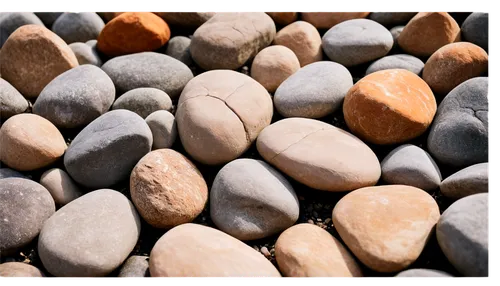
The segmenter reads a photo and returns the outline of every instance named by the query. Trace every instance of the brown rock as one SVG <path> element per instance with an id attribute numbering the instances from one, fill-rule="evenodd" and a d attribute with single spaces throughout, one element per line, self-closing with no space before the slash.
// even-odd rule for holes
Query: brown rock
<path id="1" fill-rule="evenodd" d="M 60 74 L 74 67 L 78 66 L 78 60 L 69 46 L 58 36 L 43 26 L 37 25 L 24 25 L 11 34 L 3 46 L 0 55 L 0 72 L 3 78 L 7 81 L 26 97 L 31 98 L 36 98 L 42 90 L 49 82 Z"/>
<path id="2" fill-rule="evenodd" d="M 98 38 L 97 47 L 100 51 L 109 56 L 116 56 L 156 50 L 166 44 L 170 37 L 170 30 L 168 25 L 159 17 L 153 13 L 145 12 L 126 12 L 116 17 L 105 25 Z"/>
<path id="3" fill-rule="evenodd" d="M 40 184 L 44 186 L 48 190 L 52 196 L 56 204 L 61 205 L 65 205 L 68 203 L 81 196 L 81 192 L 75 182 L 71 178 L 64 170 L 56 168 L 51 169 L 43 173 L 40 179 Z"/>
<path id="4" fill-rule="evenodd" d="M 460 41 L 460 28 L 456 21 L 446 12 L 420 12 L 411 19 L 405 27 L 398 38 L 398 45 L 405 51 L 412 55 L 425 57 L 429 56 L 444 45 L 451 43 Z"/>
<path id="5" fill-rule="evenodd" d="M 436 202 L 429 194 L 422 190 L 414 187 L 402 185 L 385 185 L 358 189 L 344 196 L 335 206 L 333 213 L 333 224 L 344 242 L 357 258 L 368 267 L 379 272 L 396 272 L 405 269 L 418 258 L 431 235 L 440 216 L 439 208 Z"/>
<path id="6" fill-rule="evenodd" d="M 313 62 L 322 61 L 322 50 L 321 46 L 322 40 L 318 30 L 312 25 L 303 21 L 297 21 L 283 28 L 277 33 L 273 43 L 276 45 L 282 45 L 287 47 L 294 52 L 299 60 L 301 68 L 302 67 Z"/>
<path id="7" fill-rule="evenodd" d="M 466 42 L 459 42 L 446 45 L 437 50 L 427 61 L 424 67 L 423 74 L 423 78 L 426 82 L 436 94 L 445 95 L 458 85 L 465 81 L 474 77 L 478 77 L 484 74 L 488 69 L 488 54 L 480 47 L 474 44 Z"/>
<path id="8" fill-rule="evenodd" d="M 261 130 L 270 124 L 273 112 L 272 100 L 266 89 L 260 84 L 249 76 L 231 70 L 215 70 L 200 74 L 189 82 L 185 87 L 179 99 L 176 114 L 177 128 L 183 147 L 194 159 L 204 164 L 214 165 L 226 163 L 237 158 L 246 151 L 257 137 Z"/>
<path id="9" fill-rule="evenodd" d="M 295 72 L 300 69 L 300 63 L 293 51 L 284 46 L 278 45 L 268 47 L 259 52 L 253 61 L 251 69 L 251 77 L 264 86 L 269 92 L 274 93 L 280 84 Z"/>
<path id="10" fill-rule="evenodd" d="M 162 236 L 156 243 L 151 252 L 149 267 L 151 276 L 156 277 L 250 277 L 281 277 L 280 273 L 262 254 L 240 241 L 216 229 L 196 224 L 188 223 L 175 227 Z"/>
<path id="11" fill-rule="evenodd" d="M 349 91 L 344 100 L 343 111 L 345 120 L 349 128 L 354 134 L 362 139 L 375 144 L 393 144 L 405 142 L 424 133 L 431 123 L 436 112 L 436 101 L 430 88 L 420 77 L 409 71 L 401 69 L 390 69 L 376 72 L 366 76 L 356 83 Z"/>
<path id="12" fill-rule="evenodd" d="M 26 113 L 17 115 L 12 117 L 5 122 L 0 129 L 0 157 L 2 162 L 13 169 L 20 171 L 29 171 L 41 168 L 50 165 L 63 155 L 67 147 L 64 139 L 59 131 L 51 122 L 40 116 Z"/>
<path id="13" fill-rule="evenodd" d="M 297 20 L 298 16 L 298 13 L 296 12 L 266 12 L 273 20 L 276 24 L 281 25 L 287 25 Z"/>
<path id="14" fill-rule="evenodd" d="M 303 20 L 310 23 L 314 26 L 319 29 L 328 29 L 342 22 L 353 19 L 366 18 L 371 12 L 302 12 L 301 14 Z"/>
<path id="15" fill-rule="evenodd" d="M 208 188 L 201 174 L 193 163 L 181 154 L 171 149 L 159 149 L 149 153 L 140 160 L 134 168 L 130 177 L 130 188 L 131 198 L 142 218 L 151 225 L 157 228 L 169 228 L 184 223 L 190 222 L 196 218 L 202 211 L 208 199 Z"/>
<path id="16" fill-rule="evenodd" d="M 0 277 L 45 277 L 45 275 L 37 268 L 31 265 L 25 263 L 19 262 L 8 262 L 6 263 L 0 264 Z"/>
<path id="17" fill-rule="evenodd" d="M 159 16 L 163 19 L 170 25 L 176 25 L 185 27 L 190 28 L 197 28 L 214 16 L 217 13 L 213 12 L 155 12 L 155 14 Z"/>
<path id="18" fill-rule="evenodd" d="M 375 185 L 381 174 L 379 161 L 371 149 L 355 136 L 331 125 L 317 120 L 302 118 L 287 118 L 274 123 L 262 131 L 257 138 L 257 149 L 260 155 L 269 163 L 299 182 L 313 188 L 328 191 L 348 191 L 362 187 Z"/>
<path id="19" fill-rule="evenodd" d="M 285 276 L 292 277 L 362 277 L 362 272 L 355 260 L 342 244 L 329 233 L 325 230 L 315 225 L 304 223 L 290 227 L 279 236 L 275 246 L 275 254 L 277 262 L 281 271 Z"/>

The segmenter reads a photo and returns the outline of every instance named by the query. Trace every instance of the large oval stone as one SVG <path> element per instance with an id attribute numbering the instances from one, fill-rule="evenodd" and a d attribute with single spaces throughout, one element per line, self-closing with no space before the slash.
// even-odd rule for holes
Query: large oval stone
<path id="1" fill-rule="evenodd" d="M 276 45 L 282 45 L 287 47 L 295 53 L 299 61 L 301 67 L 317 61 L 321 61 L 323 57 L 323 54 L 321 46 L 321 36 L 315 27 L 309 23 L 304 21 L 296 21 L 281 29 L 276 35 L 273 43 Z"/>
<path id="2" fill-rule="evenodd" d="M 375 61 L 367 68 L 366 73 L 367 75 L 373 73 L 377 71 L 391 69 L 404 69 L 414 73 L 417 75 L 420 75 L 424 67 L 424 63 L 418 58 L 410 55 L 402 54 L 393 55 L 387 56 Z"/>
<path id="3" fill-rule="evenodd" d="M 488 193 L 488 163 L 480 163 L 468 167 L 457 172 L 448 177 L 441 182 L 440 189 L 441 193 L 445 196 L 454 199 L 460 199 L 467 196 L 479 193 Z"/>
<path id="4" fill-rule="evenodd" d="M 470 42 L 479 46 L 487 52 L 488 52 L 488 13 L 474 12 L 467 17 L 463 23 L 461 27 L 461 33 L 465 41 Z"/>
<path id="5" fill-rule="evenodd" d="M 52 26 L 52 31 L 62 38 L 67 44 L 78 42 L 85 42 L 97 38 L 105 25 L 102 19 L 94 12 L 82 12 L 80 13 L 64 13 L 56 19 Z"/>

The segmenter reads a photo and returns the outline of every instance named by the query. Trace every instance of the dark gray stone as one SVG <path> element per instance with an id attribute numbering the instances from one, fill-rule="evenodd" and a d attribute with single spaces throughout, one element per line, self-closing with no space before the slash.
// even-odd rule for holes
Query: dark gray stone
<path id="1" fill-rule="evenodd" d="M 35 12 L 35 14 L 44 24 L 48 29 L 51 29 L 53 24 L 57 19 L 57 18 L 63 14 L 63 12 Z"/>
<path id="2" fill-rule="evenodd" d="M 8 82 L 0 77 L 0 117 L 3 121 L 17 114 L 25 112 L 28 108 L 28 101 Z"/>
<path id="3" fill-rule="evenodd" d="M 189 66 L 193 63 L 189 50 L 191 39 L 187 37 L 181 36 L 177 36 L 170 39 L 166 50 L 166 54 L 180 61 Z"/>
<path id="4" fill-rule="evenodd" d="M 423 69 L 425 64 L 418 58 L 410 55 L 402 54 L 398 54 L 396 55 L 392 55 L 384 57 L 375 61 L 367 68 L 366 75 L 377 71 L 391 69 L 404 69 L 412 72 L 418 75 L 420 75 Z"/>
<path id="5" fill-rule="evenodd" d="M 44 223 L 55 211 L 55 204 L 49 192 L 41 185 L 31 180 L 19 178 L 6 178 L 0 180 L 0 255 L 7 255 L 24 246 L 31 242 L 39 233 Z"/>
<path id="6" fill-rule="evenodd" d="M 285 117 L 295 117 L 320 118 L 332 113 L 341 107 L 344 98 L 349 89 L 353 86 L 353 80 L 349 71 L 343 66 L 337 63 L 326 61 L 312 63 L 305 66 L 289 77 L 279 86 L 274 95 L 274 104 L 278 112 Z"/>
<path id="7" fill-rule="evenodd" d="M 78 62 L 80 65 L 89 64 L 94 65 L 100 67 L 102 64 L 102 60 L 101 60 L 96 48 L 88 44 L 79 42 L 76 42 L 69 45 L 69 46 L 74 53 L 77 58 Z"/>
<path id="8" fill-rule="evenodd" d="M 65 13 L 59 17 L 57 19 L 53 24 L 52 31 L 62 38 L 68 45 L 75 42 L 85 42 L 92 39 L 97 39 L 98 35 L 105 25 L 102 19 L 94 12 L 83 12 L 81 13 Z"/>
<path id="9" fill-rule="evenodd" d="M 138 88 L 129 91 L 120 96 L 113 104 L 112 107 L 113 110 L 120 109 L 126 109 L 132 111 L 136 113 L 143 118 L 145 118 L 154 112 L 159 110 L 163 110 L 172 111 L 172 102 L 169 96 L 164 91 L 154 88 Z"/>
<path id="10" fill-rule="evenodd" d="M 193 78 L 193 73 L 185 64 L 169 56 L 153 52 L 143 52 L 134 54 L 116 57 L 106 62 L 102 68 L 112 79 L 117 89 L 117 94 L 122 94 L 130 90 L 142 87 L 151 87 L 159 89 L 167 93 L 173 99 L 178 98 L 187 82 Z"/>
<path id="11" fill-rule="evenodd" d="M 487 96 L 488 88 L 488 77 L 476 77 L 468 80 L 455 87 L 444 99 L 440 104 L 430 130 L 427 143 L 429 152 L 438 162 L 455 167 L 466 167 L 471 165 L 488 161 L 488 100 Z"/>
<path id="12" fill-rule="evenodd" d="M 115 98 L 115 89 L 112 80 L 98 67 L 91 65 L 82 65 L 69 70 L 56 77 L 41 92 L 33 106 L 33 113 L 41 116 L 49 120 L 56 126 L 60 128 L 76 128 L 86 125 L 109 110 Z"/>
<path id="13" fill-rule="evenodd" d="M 68 148 L 64 156 L 64 164 L 69 175 L 77 182 L 89 188 L 102 188 L 111 186 L 123 180 L 127 179 L 136 163 L 151 150 L 153 140 L 151 131 L 145 121 L 135 113 L 127 110 L 115 110 L 106 113 L 95 120 L 88 125 L 77 135 Z"/>
<path id="14" fill-rule="evenodd" d="M 469 195 L 455 202 L 445 210 L 437 224 L 436 228 L 437 240 L 443 252 L 450 262 L 463 276 L 484 277 L 488 276 L 488 193 Z"/>
<path id="15" fill-rule="evenodd" d="M 280 232 L 293 225 L 299 217 L 299 202 L 291 184 L 279 172 L 263 161 L 251 159 L 237 159 L 224 166 L 218 173 L 213 183 L 210 194 L 210 216 L 217 227 L 228 234 L 241 240 L 251 240 L 263 238 Z"/>
<path id="16" fill-rule="evenodd" d="M 0 14 L 0 48 L 1 48 L 10 35 L 18 28 L 24 25 L 34 24 L 44 26 L 43 22 L 33 13 L 29 12 L 5 12 Z"/>
<path id="17" fill-rule="evenodd" d="M 393 50 L 397 50 L 399 47 L 398 43 L 398 39 L 400 35 L 404 28 L 404 26 L 396 26 L 392 28 L 391 27 L 390 32 L 393 38 L 394 43 L 392 49 Z"/>
<path id="18" fill-rule="evenodd" d="M 149 273 L 149 257 L 147 256 L 139 256 L 135 255 L 128 258 L 123 265 L 120 270 L 118 277 L 147 277 Z"/>
<path id="19" fill-rule="evenodd" d="M 488 193 L 488 163 L 481 163 L 473 165 L 461 170 L 445 179 L 441 184 L 440 187 L 441 192 L 444 196 L 455 199 L 459 199 L 467 196 L 479 193 Z"/>
<path id="20" fill-rule="evenodd" d="M 401 272 L 396 275 L 395 277 L 453 277 L 453 276 L 445 272 L 437 270 L 431 269 L 409 269 Z"/>
<path id="21" fill-rule="evenodd" d="M 0 179 L 11 178 L 19 178 L 28 179 L 27 177 L 17 171 L 14 170 L 9 168 L 0 168 Z"/>
<path id="22" fill-rule="evenodd" d="M 130 254 L 138 240 L 141 228 L 140 219 L 132 203 L 122 194 L 116 191 L 108 189 L 101 189 L 89 193 L 69 203 L 60 209 L 45 222 L 39 236 L 38 245 L 38 254 L 46 270 L 54 276 L 63 277 L 94 277 L 107 275 L 120 266 Z"/>
<path id="23" fill-rule="evenodd" d="M 322 48 L 330 60 L 337 62 L 347 67 L 354 66 L 368 62 L 384 56 L 390 51 L 393 45 L 393 39 L 391 33 L 382 25 L 374 21 L 367 19 L 355 19 L 342 22 L 334 26 L 325 33 L 322 39 Z"/>
<path id="24" fill-rule="evenodd" d="M 145 120 L 150 128 L 153 136 L 153 149 L 170 148 L 175 141 L 178 135 L 177 126 L 175 118 L 169 111 L 163 110 L 152 112 Z"/>
<path id="25" fill-rule="evenodd" d="M 370 19 L 379 23 L 387 27 L 393 27 L 397 25 L 403 25 L 409 22 L 417 13 L 418 12 L 371 12 L 369 15 L 369 19 Z"/>
<path id="26" fill-rule="evenodd" d="M 475 12 L 468 16 L 463 23 L 461 27 L 461 32 L 464 40 L 475 44 L 479 46 L 488 52 L 488 13 Z"/>

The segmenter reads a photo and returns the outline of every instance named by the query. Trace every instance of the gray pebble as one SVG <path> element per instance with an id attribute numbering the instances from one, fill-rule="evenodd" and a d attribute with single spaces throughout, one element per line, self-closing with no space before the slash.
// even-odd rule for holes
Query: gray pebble
<path id="1" fill-rule="evenodd" d="M 119 272 L 118 277 L 147 277 L 149 273 L 149 257 L 147 256 L 141 256 L 133 255 L 135 256 L 130 256 L 125 262 L 121 268 Z"/>
<path id="2" fill-rule="evenodd" d="M 5 12 L 0 14 L 0 48 L 1 48 L 10 35 L 18 28 L 24 25 L 34 24 L 44 26 L 43 22 L 33 13 L 29 12 Z"/>
<path id="3" fill-rule="evenodd" d="M 145 120 L 151 130 L 153 137 L 153 149 L 170 148 L 174 143 L 178 135 L 176 122 L 174 117 L 169 111 L 163 110 L 152 112 Z"/>
<path id="4" fill-rule="evenodd" d="M 97 51 L 97 40 L 95 39 L 91 39 L 93 40 L 86 41 L 85 44 L 89 45 L 91 47 L 96 49 Z"/>
<path id="5" fill-rule="evenodd" d="M 418 13 L 414 12 L 373 12 L 369 14 L 369 19 L 370 19 L 379 23 L 387 27 L 393 27 L 397 25 L 402 25 L 407 23 Z"/>
<path id="6" fill-rule="evenodd" d="M 65 13 L 59 17 L 57 19 L 53 24 L 52 31 L 62 38 L 68 45 L 75 42 L 85 42 L 92 39 L 96 39 L 105 25 L 101 18 L 95 12 L 84 12 L 80 13 Z"/>
<path id="7" fill-rule="evenodd" d="M 19 178 L 28 179 L 27 177 L 17 171 L 14 170 L 9 168 L 0 168 L 0 179 L 11 178 Z"/>
<path id="8" fill-rule="evenodd" d="M 393 50 L 397 50 L 395 49 L 399 48 L 398 41 L 398 39 L 400 35 L 404 28 L 404 26 L 396 26 L 390 29 L 391 36 L 392 35 L 394 43 L 392 49 Z"/>
<path id="9" fill-rule="evenodd" d="M 461 32 L 464 40 L 475 44 L 479 46 L 488 52 L 488 13 L 475 12 L 468 16 L 463 23 L 461 27 Z"/>
<path id="10" fill-rule="evenodd" d="M 411 269 L 405 270 L 397 274 L 395 277 L 453 277 L 453 276 L 445 272 L 437 270 L 431 269 L 421 269 L 415 268 L 417 269 Z"/>
<path id="11" fill-rule="evenodd" d="M 398 54 L 396 55 L 392 55 L 384 57 L 375 61 L 367 68 L 366 75 L 370 74 L 377 71 L 391 69 L 404 69 L 412 72 L 418 75 L 420 75 L 423 69 L 425 64 L 421 60 L 416 57 L 410 55 L 402 54 Z"/>
<path id="12" fill-rule="evenodd" d="M 68 203 L 81 196 L 81 192 L 76 184 L 64 170 L 56 168 L 47 170 L 43 173 L 40 179 L 40 184 L 44 186 L 50 193 L 54 200 L 56 204 L 61 205 L 65 205 Z"/>
<path id="13" fill-rule="evenodd" d="M 17 114 L 25 112 L 28 108 L 28 101 L 8 82 L 0 77 L 0 117 L 3 121 Z"/>
<path id="14" fill-rule="evenodd" d="M 181 36 L 177 36 L 170 39 L 166 50 L 166 54 L 180 61 L 189 66 L 193 63 L 189 50 L 191 39 L 187 37 Z"/>
<path id="15" fill-rule="evenodd" d="M 69 46 L 74 53 L 77 58 L 78 62 L 80 65 L 89 64 L 99 67 L 102 65 L 102 60 L 101 60 L 96 48 L 89 45 L 85 43 L 77 42 L 73 43 L 72 42 Z"/>
<path id="16" fill-rule="evenodd" d="M 455 173 L 444 180 L 443 181 L 440 186 L 441 193 L 445 196 L 454 199 L 459 199 L 471 195 L 479 193 L 488 193 L 488 163 L 481 163 L 470 166 Z"/>
<path id="17" fill-rule="evenodd" d="M 53 24 L 57 19 L 57 18 L 63 14 L 63 12 L 35 12 L 35 14 L 44 24 L 48 29 L 51 29 Z"/>
<path id="18" fill-rule="evenodd" d="M 161 90 L 154 88 L 138 88 L 129 91 L 120 96 L 113 104 L 112 107 L 113 110 L 120 109 L 126 109 L 132 111 L 136 113 L 143 118 L 145 118 L 152 113 L 159 110 L 163 110 L 172 111 L 172 102 L 170 98 L 166 93 Z"/>

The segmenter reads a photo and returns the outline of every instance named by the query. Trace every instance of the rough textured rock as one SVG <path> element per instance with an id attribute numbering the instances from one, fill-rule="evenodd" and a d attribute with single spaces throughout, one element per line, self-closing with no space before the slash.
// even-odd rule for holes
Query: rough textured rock
<path id="1" fill-rule="evenodd" d="M 77 59 L 73 52 L 65 42 L 58 36 L 43 26 L 37 25 L 25 25 L 16 30 L 8 39 L 3 46 L 0 53 L 0 72 L 3 78 L 13 85 L 20 93 L 29 98 L 36 98 L 42 90 L 49 82 L 60 74 L 79 65 Z"/>
<path id="2" fill-rule="evenodd" d="M 0 228 L 2 231 L 0 238 L 0 254 L 5 255 L 15 251 L 31 242 L 39 233 L 44 223 L 55 211 L 55 204 L 49 192 L 41 185 L 31 180 L 19 178 L 5 178 L 0 180 L 0 216 L 3 220 L 0 220 Z"/>
<path id="3" fill-rule="evenodd" d="M 461 26 L 461 32 L 463 37 L 465 41 L 470 42 L 479 46 L 487 52 L 488 52 L 488 13 L 475 12 L 468 16 Z"/>
<path id="4" fill-rule="evenodd" d="M 145 52 L 135 54 L 117 57 L 106 62 L 101 68 L 110 76 L 117 90 L 117 95 L 120 95 L 130 90 L 142 87 L 150 87 L 159 89 L 167 93 L 173 99 L 177 99 L 185 86 L 193 77 L 193 73 L 185 64 L 169 56 L 152 52 Z"/>
<path id="5" fill-rule="evenodd" d="M 92 39 L 96 39 L 105 25 L 102 19 L 94 12 L 82 12 L 80 13 L 64 13 L 52 24 L 52 31 L 64 40 L 68 44 L 79 42 L 85 42 Z"/>
<path id="6" fill-rule="evenodd" d="M 273 40 L 276 33 L 276 29 L 273 20 L 266 14 L 262 12 L 253 12 L 234 13 L 218 13 L 198 28 L 195 32 L 193 36 L 190 48 L 190 52 L 193 59 L 200 67 L 206 70 L 221 69 L 237 69 L 244 65 L 249 59 L 253 57 L 262 49 L 268 46 Z"/>
<path id="7" fill-rule="evenodd" d="M 10 83 L 0 77 L 0 117 L 3 121 L 15 115 L 25 112 L 28 108 L 28 102 Z"/>
<path id="8" fill-rule="evenodd" d="M 43 26 L 44 25 L 40 19 L 33 13 L 29 12 L 5 12 L 0 14 L 0 47 L 1 49 L 9 36 L 17 29 L 22 26 L 31 24 Z"/>
<path id="9" fill-rule="evenodd" d="M 70 44 L 69 46 L 74 53 L 80 65 L 89 64 L 94 65 L 100 67 L 102 64 L 102 60 L 101 60 L 96 48 L 94 48 L 90 45 L 85 43 L 77 42 Z"/>
<path id="10" fill-rule="evenodd" d="M 45 277 L 45 275 L 37 268 L 33 266 L 26 263 L 18 262 L 6 262 L 8 263 L 4 263 L 0 264 L 0 277 Z"/>
<path id="11" fill-rule="evenodd" d="M 109 76 L 98 67 L 91 65 L 82 65 L 67 71 L 58 76 L 47 85 L 41 92 L 33 106 L 33 113 L 41 116 L 47 119 L 59 128 L 75 128 L 85 126 L 109 110 L 115 99 L 115 88 L 112 81 Z"/>
<path id="12" fill-rule="evenodd" d="M 188 28 L 197 28 L 214 16 L 217 13 L 211 12 L 156 12 L 156 14 L 166 21 L 170 25 L 175 25 Z"/>
<path id="13" fill-rule="evenodd" d="M 143 118 L 145 118 L 154 112 L 159 110 L 163 110 L 172 111 L 172 101 L 168 95 L 161 90 L 154 88 L 138 88 L 129 91 L 120 96 L 113 104 L 112 107 L 113 110 L 120 109 L 126 109 L 132 111 L 136 113 Z"/>
<path id="14" fill-rule="evenodd" d="M 48 29 L 52 29 L 51 28 L 53 24 L 57 19 L 57 18 L 63 14 L 63 12 L 35 12 L 35 14 L 43 23 Z"/>
<path id="15" fill-rule="evenodd" d="M 153 51 L 163 46 L 170 38 L 170 28 L 161 18 L 154 14 L 149 12 L 126 12 L 109 21 L 102 30 L 98 37 L 97 49 L 108 56 L 118 56 L 149 51 Z"/>
<path id="16" fill-rule="evenodd" d="M 136 163 L 146 154 L 151 150 L 152 144 L 152 135 L 148 126 L 142 118 L 133 112 L 126 110 L 115 110 L 106 113 L 95 120 L 85 127 L 74 139 L 66 152 L 64 159 L 64 163 L 66 170 L 73 179 L 80 184 L 92 189 L 108 187 L 128 178 Z"/>
<path id="17" fill-rule="evenodd" d="M 188 66 L 192 65 L 193 61 L 189 50 L 191 39 L 187 37 L 181 36 L 177 36 L 170 39 L 166 50 L 166 54 L 182 62 Z"/>
<path id="18" fill-rule="evenodd" d="M 398 39 L 398 45 L 409 54 L 421 57 L 426 57 L 431 55 L 440 48 L 447 44 L 460 41 L 460 28 L 456 21 L 446 12 L 420 12 L 411 19 L 405 27 Z"/>
<path id="19" fill-rule="evenodd" d="M 278 233 L 292 226 L 297 220 L 299 216 L 299 203 L 293 188 L 284 176 L 263 161 L 251 159 L 237 159 L 227 164 L 217 173 L 210 192 L 210 216 L 212 220 L 219 229 L 241 240 L 252 240 L 264 238 Z"/>
<path id="20" fill-rule="evenodd" d="M 468 167 L 459 171 L 448 177 L 441 183 L 440 188 L 442 194 L 447 197 L 454 199 L 460 199 L 467 196 L 479 193 L 488 193 L 488 163 L 480 163 Z"/>
<path id="21" fill-rule="evenodd" d="M 266 12 L 273 20 L 277 25 L 287 25 L 297 20 L 298 16 L 298 12 Z"/>
<path id="22" fill-rule="evenodd" d="M 64 170 L 56 168 L 54 168 L 46 171 L 42 174 L 40 180 L 40 184 L 44 186 L 50 193 L 56 204 L 61 205 L 65 205 L 81 196 L 81 192 L 78 187 Z"/>
<path id="23" fill-rule="evenodd" d="M 208 199 L 208 187 L 202 175 L 191 161 L 178 152 L 171 149 L 159 149 L 149 153 L 140 160 L 134 168 L 130 176 L 130 192 L 132 200 L 142 218 L 151 225 L 157 228 L 170 228 L 180 224 L 191 222 L 201 213 Z"/>
<path id="24" fill-rule="evenodd" d="M 310 224 L 303 223 L 291 227 L 284 231 L 279 237 L 275 246 L 275 256 L 280 269 L 284 276 L 293 277 L 359 277 L 363 275 L 356 261 L 340 242 L 325 230 L 317 226 Z"/>
<path id="25" fill-rule="evenodd" d="M 224 70 L 216 70 L 200 74 L 186 85 L 179 100 L 176 115 L 178 131 L 183 147 L 194 159 L 204 164 L 214 165 L 226 163 L 237 158 L 247 150 L 258 135 L 260 131 L 270 124 L 273 112 L 272 101 L 266 89 L 252 78 L 234 71 Z"/>
<path id="26" fill-rule="evenodd" d="M 178 135 L 177 126 L 175 118 L 171 113 L 165 110 L 160 110 L 152 113 L 148 116 L 145 120 L 151 130 L 153 137 L 153 149 L 170 148 L 174 143 Z"/>
<path id="27" fill-rule="evenodd" d="M 320 35 L 316 28 L 309 23 L 304 21 L 297 21 L 281 29 L 276 35 L 273 43 L 276 45 L 286 46 L 294 52 L 298 59 L 301 67 L 322 60 L 321 36 Z"/>
<path id="28" fill-rule="evenodd" d="M 416 269 L 411 269 L 405 270 L 397 274 L 395 277 L 453 277 L 453 276 L 445 272 L 437 270 L 431 269 L 420 269 L 414 268 Z"/>
<path id="29" fill-rule="evenodd" d="M 392 69 L 379 71 L 368 75 L 357 82 L 349 91 L 345 97 L 343 107 L 344 117 L 348 127 L 354 134 L 362 139 L 375 144 L 394 144 L 404 142 L 419 136 L 430 126 L 436 112 L 436 101 L 431 89 L 420 77 L 409 71 L 401 69 Z"/>
<path id="30" fill-rule="evenodd" d="M 466 167 L 471 165 L 488 161 L 488 77 L 480 77 L 468 80 L 459 85 L 448 94 L 440 104 L 436 117 L 431 127 L 429 135 L 427 139 L 428 150 L 438 162 L 455 167 Z"/>
<path id="31" fill-rule="evenodd" d="M 409 22 L 417 13 L 415 12 L 371 12 L 368 18 L 381 24 L 387 27 L 393 27 L 399 25 L 403 25 Z"/>
<path id="32" fill-rule="evenodd" d="M 9 168 L 0 168 L 0 179 L 11 178 L 21 178 L 28 179 L 27 177 L 20 173 L 16 171 Z"/>
<path id="33" fill-rule="evenodd" d="M 45 269 L 53 275 L 60 277 L 92 277 L 105 276 L 117 268 L 123 263 L 135 246 L 139 237 L 141 226 L 139 217 L 134 208 L 133 204 L 122 194 L 116 191 L 108 189 L 101 189 L 89 193 L 71 202 L 60 209 L 45 222 L 39 236 L 38 243 L 38 253 Z"/>
<path id="34" fill-rule="evenodd" d="M 145 256 L 141 256 L 133 255 L 135 256 L 130 256 L 125 262 L 121 268 L 118 274 L 118 277 L 147 277 L 149 273 L 149 257 Z"/>
<path id="35" fill-rule="evenodd" d="M 366 19 L 356 19 L 343 22 L 333 27 L 324 34 L 322 40 L 322 46 L 323 50 L 330 60 L 337 62 L 347 67 L 363 64 L 384 56 L 390 51 L 393 45 L 393 39 L 391 34 L 385 27 L 374 21 Z"/>
<path id="36" fill-rule="evenodd" d="M 37 115 L 25 113 L 16 115 L 4 122 L 0 129 L 0 158 L 3 163 L 13 169 L 20 171 L 30 171 L 45 167 L 53 163 L 63 155 L 67 147 L 64 139 L 58 129 L 49 121 Z"/>
<path id="37" fill-rule="evenodd" d="M 423 190 L 413 187 L 401 185 L 389 185 L 363 188 L 353 191 L 342 198 L 335 206 L 333 212 L 333 223 L 343 241 L 360 261 L 373 270 L 380 272 L 393 272 L 400 271 L 406 268 L 417 259 L 433 232 L 434 227 L 438 221 L 440 216 L 439 208 L 435 200 Z"/>
<path id="38" fill-rule="evenodd" d="M 342 22 L 353 19 L 366 18 L 371 12 L 301 12 L 302 20 L 310 23 L 319 29 L 329 29 L 334 26 Z"/>
<path id="39" fill-rule="evenodd" d="M 463 276 L 484 277 L 488 277 L 488 193 L 469 195 L 457 201 L 445 210 L 440 219 L 436 227 L 437 240 L 443 252 L 450 262 Z"/>
<path id="40" fill-rule="evenodd" d="M 266 48 L 259 52 L 252 63 L 251 72 L 251 77 L 264 86 L 270 93 L 274 93 L 280 84 L 293 74 L 300 69 L 300 63 L 293 51 L 286 47 L 279 45 L 274 45 Z"/>
<path id="41" fill-rule="evenodd" d="M 277 277 L 281 276 L 277 269 L 261 254 L 242 242 L 218 230 L 198 224 L 192 224 L 188 223 L 176 227 L 164 234 L 156 243 L 151 252 L 150 261 L 150 272 L 152 277 L 177 277 L 181 276 L 198 277 L 223 277 L 227 276 L 238 277 L 258 276 L 259 277 Z"/>
<path id="42" fill-rule="evenodd" d="M 326 61 L 321 61 L 310 64 L 302 68 L 285 80 L 276 91 L 273 99 L 275 107 L 280 114 L 285 117 L 295 117 L 320 118 L 332 113 L 341 107 L 344 97 L 353 85 L 353 80 L 349 71 L 343 66 L 337 63 Z"/>
<path id="43" fill-rule="evenodd" d="M 447 94 L 454 88 L 466 80 L 483 75 L 488 69 L 488 54 L 480 47 L 467 42 L 461 42 L 446 45 L 437 50 L 427 61 L 424 68 L 422 77 L 435 93 L 443 96 Z"/>
<path id="44" fill-rule="evenodd" d="M 439 168 L 430 155 L 422 149 L 414 145 L 408 144 L 404 144 L 391 151 L 384 159 L 381 164 L 382 175 L 382 179 L 389 184 L 398 184 L 416 187 L 426 191 L 434 190 L 438 188 L 442 179 Z"/>
<path id="45" fill-rule="evenodd" d="M 417 75 L 420 75 L 424 67 L 424 62 L 418 58 L 410 55 L 402 54 L 398 54 L 394 55 L 390 55 L 382 58 L 373 62 L 366 70 L 366 74 L 370 74 L 380 70 L 395 69 L 404 69 L 414 73 Z"/>
<path id="46" fill-rule="evenodd" d="M 274 123 L 261 132 L 257 140 L 257 149 L 259 153 L 266 161 L 297 181 L 315 189 L 330 191 L 348 191 L 376 184 L 380 176 L 380 167 L 378 159 L 370 148 L 353 135 L 326 123 L 312 119 L 300 118 L 287 118 Z"/>

